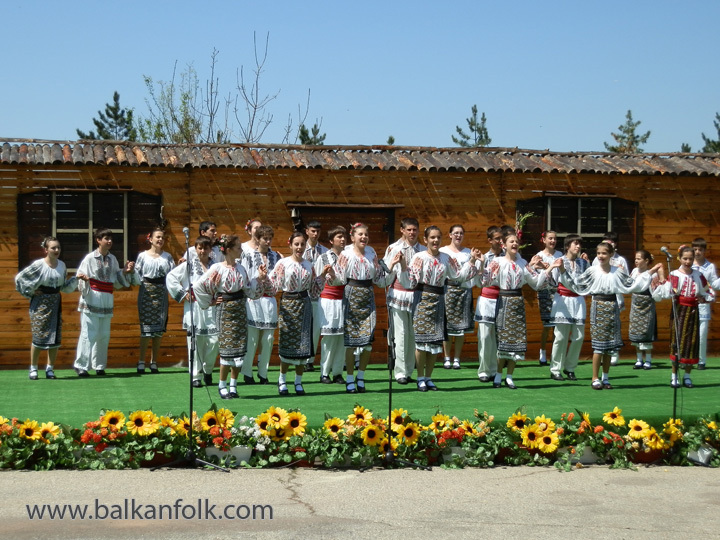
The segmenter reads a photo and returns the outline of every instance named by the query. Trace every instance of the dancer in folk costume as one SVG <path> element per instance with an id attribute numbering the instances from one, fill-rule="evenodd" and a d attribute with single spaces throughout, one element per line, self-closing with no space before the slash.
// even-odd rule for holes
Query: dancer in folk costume
<path id="1" fill-rule="evenodd" d="M 474 318 L 478 323 L 477 333 L 478 337 L 478 377 L 481 382 L 489 382 L 493 380 L 497 371 L 496 306 L 499 293 L 499 287 L 495 285 L 483 286 L 483 276 L 480 272 L 476 278 L 476 285 L 482 289 L 477 301 Z M 487 237 L 490 248 L 484 256 L 485 269 L 496 258 L 504 255 L 503 242 L 503 235 L 499 226 L 492 226 L 487 229 Z"/>
<path id="2" fill-rule="evenodd" d="M 516 389 L 513 379 L 513 373 L 517 361 L 524 359 L 527 346 L 525 306 L 521 288 L 526 284 L 537 290 L 544 284 L 547 278 L 546 272 L 536 272 L 535 267 L 540 264 L 540 259 L 536 254 L 529 263 L 518 256 L 519 243 L 516 233 L 508 232 L 503 239 L 505 255 L 496 258 L 486 266 L 483 278 L 483 286 L 492 285 L 499 287 L 496 311 L 497 353 L 498 364 L 492 387 L 498 388 L 502 385 L 502 372 L 507 367 L 505 383 L 508 388 Z"/>
<path id="3" fill-rule="evenodd" d="M 239 397 L 237 390 L 237 380 L 247 348 L 247 325 L 246 298 L 257 298 L 262 295 L 267 274 L 263 265 L 258 269 L 256 277 L 251 279 L 241 262 L 242 250 L 239 238 L 234 235 L 228 236 L 222 235 L 220 245 L 225 258 L 223 262 L 214 264 L 199 278 L 194 287 L 197 302 L 202 309 L 207 309 L 216 304 L 216 325 L 219 337 L 220 371 L 218 389 L 221 399 L 230 399 Z M 227 380 L 230 373 L 230 383 L 228 389 Z"/>
<path id="4" fill-rule="evenodd" d="M 412 305 L 414 297 L 414 292 L 402 286 L 396 276 L 387 293 L 387 304 L 389 308 L 390 324 L 392 324 L 396 360 L 394 372 L 394 376 L 399 384 L 407 384 L 410 380 L 415 367 L 414 343 L 412 313 Z M 385 252 L 384 261 L 388 267 L 398 252 L 402 253 L 407 267 L 415 254 L 426 249 L 418 240 L 419 228 L 418 220 L 410 217 L 402 218 L 400 230 L 402 237 L 397 241 L 389 245 Z M 399 272 L 401 268 L 397 267 L 395 271 Z"/>
<path id="5" fill-rule="evenodd" d="M 649 286 L 653 275 L 660 270 L 661 265 L 657 265 L 650 270 L 641 274 L 634 280 L 619 266 L 612 266 L 610 262 L 615 249 L 610 243 L 601 242 L 596 249 L 598 264 L 592 266 L 579 276 L 566 272 L 561 259 L 556 260 L 550 268 L 560 268 L 560 283 L 578 295 L 592 295 L 592 301 L 590 321 L 593 352 L 593 369 L 592 388 L 597 390 L 612 389 L 609 379 L 609 370 L 611 363 L 611 355 L 619 350 L 623 345 L 620 327 L 620 312 L 616 295 L 629 294 L 643 290 Z M 602 367 L 602 380 L 599 376 Z"/>
<path id="6" fill-rule="evenodd" d="M 320 222 L 315 220 L 309 222 L 305 229 L 306 243 L 306 247 L 302 258 L 314 265 L 320 256 L 328 251 L 328 248 L 322 245 L 319 240 L 320 238 L 322 226 Z M 321 331 L 320 321 L 321 319 L 319 298 L 313 298 L 311 301 L 313 312 L 313 350 L 317 352 Z M 306 361 L 305 371 L 311 372 L 314 371 L 314 356 Z"/>
<path id="7" fill-rule="evenodd" d="M 169 305 L 166 283 L 166 277 L 175 266 L 172 256 L 163 250 L 165 235 L 163 228 L 157 227 L 146 237 L 150 246 L 148 250 L 139 253 L 135 263 L 135 271 L 132 277 L 133 285 L 139 285 L 138 302 L 138 310 L 141 333 L 139 358 L 136 371 L 141 374 L 145 372 L 145 361 L 148 343 L 152 341 L 151 357 L 149 366 L 151 373 L 158 373 L 157 363 L 162 337 L 166 330 Z"/>
<path id="8" fill-rule="evenodd" d="M 314 356 L 313 333 L 313 316 L 311 298 L 317 298 L 330 267 L 325 267 L 321 275 L 317 277 L 311 263 L 303 258 L 306 247 L 306 239 L 303 233 L 294 231 L 288 242 L 291 249 L 291 255 L 278 261 L 270 275 L 266 291 L 275 294 L 282 291 L 278 322 L 279 332 L 279 342 L 278 349 L 281 362 L 278 389 L 279 395 L 289 395 L 286 377 L 290 365 L 295 366 L 294 390 L 297 395 L 305 395 L 302 380 L 305 364 Z"/>
<path id="9" fill-rule="evenodd" d="M 260 298 L 254 299 L 248 298 L 246 302 L 247 314 L 247 323 L 248 347 L 242 366 L 243 381 L 247 384 L 254 384 L 253 371 L 253 362 L 256 352 L 259 348 L 257 364 L 259 384 L 268 384 L 268 369 L 273 346 L 275 331 L 278 324 L 278 309 L 275 294 L 268 290 Z M 251 279 L 256 278 L 258 270 L 261 266 L 265 267 L 267 272 L 272 271 L 277 263 L 282 257 L 279 253 L 270 249 L 274 234 L 272 227 L 265 225 L 256 228 L 254 234 L 258 247 L 256 251 L 243 253 L 243 263 Z"/>
<path id="10" fill-rule="evenodd" d="M 403 256 L 398 250 L 391 260 L 389 266 L 390 273 L 386 274 L 380 266 L 376 253 L 369 245 L 368 227 L 360 222 L 351 226 L 350 235 L 352 245 L 347 246 L 340 255 L 336 263 L 330 270 L 330 284 L 335 285 L 344 285 L 343 307 L 344 339 L 346 354 L 346 393 L 366 392 L 364 376 L 370 357 L 376 322 L 376 311 L 373 284 L 379 287 L 387 287 L 394 278 L 393 268 L 397 265 Z M 359 366 L 356 379 L 354 371 L 354 357 L 357 352 L 360 356 Z"/>
<path id="11" fill-rule="evenodd" d="M 577 380 L 575 370 L 579 362 L 579 357 L 584 339 L 586 312 L 586 303 L 585 298 L 573 292 L 559 282 L 559 270 L 550 266 L 547 271 L 556 291 L 554 295 L 549 321 L 554 328 L 554 336 L 550 366 L 550 377 L 554 380 L 561 381 L 565 379 L 564 375 L 571 381 Z M 565 254 L 562 258 L 562 262 L 565 272 L 577 277 L 583 274 L 590 265 L 587 259 L 582 256 L 582 240 L 580 236 L 575 234 L 570 234 L 565 239 L 564 244 Z"/>
<path id="12" fill-rule="evenodd" d="M 110 328 L 114 310 L 113 290 L 130 286 L 135 262 L 129 261 L 120 269 L 117 259 L 110 252 L 113 243 L 111 230 L 107 228 L 98 228 L 94 234 L 98 248 L 84 257 L 77 271 L 78 285 L 81 294 L 77 310 L 81 313 L 81 330 L 78 342 L 74 368 L 79 377 L 89 377 L 88 369 L 95 369 L 97 376 L 104 376 L 107 363 L 107 354 L 110 336 Z"/>
<path id="13" fill-rule="evenodd" d="M 707 343 L 709 331 L 709 327 L 712 316 L 712 304 L 715 300 L 715 294 L 712 288 L 709 294 L 711 299 L 698 305 L 700 325 L 699 332 L 699 358 L 697 369 L 702 370 L 706 369 L 707 351 Z M 699 271 L 706 279 L 710 284 L 718 279 L 717 271 L 715 265 L 705 258 L 707 248 L 707 244 L 704 238 L 694 238 L 692 245 L 694 252 L 694 258 L 693 269 Z"/>
<path id="14" fill-rule="evenodd" d="M 471 333 L 474 329 L 472 294 L 473 281 L 461 281 L 448 279 L 446 286 L 445 304 L 448 339 L 443 343 L 444 357 L 443 368 L 448 369 L 460 369 L 460 358 L 465 339 L 465 334 Z M 463 246 L 465 231 L 463 226 L 458 223 L 450 227 L 450 244 L 440 248 L 440 252 L 444 253 L 457 261 L 461 266 L 471 258 L 471 250 Z"/>
<path id="15" fill-rule="evenodd" d="M 320 382 L 326 384 L 346 382 L 341 373 L 345 362 L 343 307 L 344 285 L 335 285 L 325 282 L 319 301 L 320 330 L 321 334 L 321 375 Z M 321 254 L 315 262 L 315 269 L 316 275 L 321 274 L 327 265 L 335 265 L 346 244 L 346 229 L 340 225 L 328 230 L 328 239 L 331 245 L 331 249 Z"/>
<path id="16" fill-rule="evenodd" d="M 553 327 L 550 320 L 554 297 L 556 289 L 553 283 L 549 281 L 545 285 L 537 291 L 538 301 L 540 316 L 543 328 L 541 333 L 539 359 L 540 366 L 547 366 L 548 364 L 546 357 L 546 345 L 548 336 L 552 327 Z M 541 241 L 544 247 L 541 251 L 537 253 L 541 260 L 541 267 L 547 269 L 558 258 L 564 256 L 560 251 L 556 250 L 557 238 L 555 231 L 548 230 L 541 233 Z"/>
<path id="17" fill-rule="evenodd" d="M 255 236 L 255 233 L 260 226 L 262 226 L 262 221 L 258 218 L 252 218 L 247 221 L 245 226 L 245 230 L 250 237 L 248 241 L 241 244 L 242 254 L 252 253 L 258 249 L 258 243 Z"/>
<path id="18" fill-rule="evenodd" d="M 32 335 L 29 375 L 30 380 L 38 380 L 38 362 L 41 350 L 47 350 L 48 359 L 45 373 L 46 379 L 55 379 L 54 365 L 58 350 L 61 344 L 62 314 L 61 292 L 67 293 L 75 291 L 77 287 L 77 279 L 73 277 L 68 278 L 66 266 L 59 258 L 61 247 L 57 238 L 48 236 L 43 239 L 41 244 L 46 256 L 35 261 L 15 276 L 15 286 L 17 291 L 30 300 L 29 311 Z"/>
<path id="19" fill-rule="evenodd" d="M 659 278 L 655 276 L 649 287 L 641 291 L 632 294 L 631 306 L 629 320 L 629 339 L 636 348 L 637 358 L 633 369 L 651 369 L 653 342 L 657 340 L 657 322 L 655 304 L 655 300 L 652 293 L 659 283 Z M 646 271 L 653 262 L 653 256 L 645 249 L 636 251 L 635 258 L 635 267 L 631 274 L 631 278 L 636 279 L 642 273 Z M 662 268 L 658 274 L 662 275 Z"/>
<path id="20" fill-rule="evenodd" d="M 194 323 L 195 344 L 196 348 L 192 373 L 193 378 L 192 385 L 198 388 L 202 386 L 201 377 L 206 385 L 212 385 L 212 374 L 219 349 L 218 340 L 218 330 L 216 324 L 216 312 L 213 300 L 207 309 L 201 309 L 199 305 L 190 294 L 190 283 L 194 285 L 209 269 L 213 263 L 210 257 L 212 250 L 212 242 L 207 236 L 199 236 L 194 243 L 193 255 L 189 261 L 184 261 L 177 266 L 167 275 L 166 282 L 169 294 L 177 303 L 183 303 L 183 328 L 187 333 L 188 354 L 189 358 Z"/>
<path id="21" fill-rule="evenodd" d="M 448 254 L 440 252 L 441 230 L 435 226 L 430 226 L 423 231 L 427 250 L 416 254 L 407 269 L 400 274 L 401 283 L 408 289 L 414 290 L 413 312 L 416 365 L 418 373 L 417 386 L 419 391 L 439 390 L 431 379 L 436 357 L 442 350 L 442 345 L 447 336 L 445 301 L 445 285 L 448 280 L 458 283 L 464 283 L 472 280 L 477 273 L 482 270 L 482 256 L 479 249 L 473 248 L 468 259 L 462 264 Z M 480 268 L 475 267 L 476 260 L 480 260 Z M 404 258 L 399 258 L 401 266 L 404 266 Z"/>
<path id="22" fill-rule="evenodd" d="M 684 370 L 683 386 L 691 389 L 693 385 L 690 375 L 693 367 L 698 364 L 699 352 L 699 330 L 700 322 L 698 306 L 712 298 L 708 282 L 701 272 L 692 268 L 694 260 L 694 251 L 692 247 L 683 245 L 678 250 L 678 258 L 680 262 L 680 267 L 670 273 L 669 279 L 655 290 L 654 295 L 657 299 L 672 299 L 674 306 L 670 314 L 670 331 L 671 335 L 670 352 L 670 357 L 672 364 L 671 386 L 675 388 L 679 387 L 678 372 L 679 364 Z"/>

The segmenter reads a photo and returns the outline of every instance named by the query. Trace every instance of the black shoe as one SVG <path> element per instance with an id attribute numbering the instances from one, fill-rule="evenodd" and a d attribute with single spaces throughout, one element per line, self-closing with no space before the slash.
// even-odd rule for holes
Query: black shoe
<path id="1" fill-rule="evenodd" d="M 237 391 L 236 387 L 231 387 L 233 386 L 229 387 L 229 396 L 234 399 L 236 399 L 240 397 Z"/>
<path id="2" fill-rule="evenodd" d="M 564 373 L 567 379 L 572 381 L 576 381 L 577 379 L 576 375 L 572 372 L 568 371 L 564 371 Z"/>
<path id="3" fill-rule="evenodd" d="M 541 367 L 547 367 L 549 365 L 547 361 L 539 361 L 540 368 Z"/>
<path id="4" fill-rule="evenodd" d="M 289 395 L 289 391 L 286 384 L 282 384 L 278 383 L 278 392 L 280 396 L 285 396 Z"/>
<path id="5" fill-rule="evenodd" d="M 693 388 L 693 384 L 690 378 L 684 378 L 683 385 L 687 388 Z"/>
<path id="6" fill-rule="evenodd" d="M 421 385 L 418 381 L 417 386 L 418 391 L 425 392 L 429 391 L 428 390 L 428 386 L 425 384 Z"/>
<path id="7" fill-rule="evenodd" d="M 106 374 L 105 370 L 101 369 L 100 370 L 96 370 L 96 376 L 106 376 Z"/>
<path id="8" fill-rule="evenodd" d="M 270 384 L 269 383 L 268 379 L 261 376 L 258 376 L 259 382 L 259 384 L 264 385 Z"/>
<path id="9" fill-rule="evenodd" d="M 213 384 L 212 375 L 210 374 L 204 374 L 204 383 L 206 386 L 210 386 Z"/>
<path id="10" fill-rule="evenodd" d="M 224 388 L 218 388 L 219 396 L 220 394 L 221 399 L 227 400 L 232 399 L 229 392 L 227 387 L 222 387 Z"/>
<path id="11" fill-rule="evenodd" d="M 480 376 L 479 379 L 480 382 L 485 383 L 490 382 L 490 377 L 486 376 Z"/>
<path id="12" fill-rule="evenodd" d="M 603 389 L 613 389 L 613 386 L 608 382 L 603 382 L 602 385 L 603 385 Z"/>
<path id="13" fill-rule="evenodd" d="M 565 380 L 563 376 L 561 374 L 551 373 L 550 376 L 551 379 L 557 381 L 563 381 Z"/>
<path id="14" fill-rule="evenodd" d="M 138 362 L 137 367 L 137 373 L 140 374 L 144 374 L 145 372 L 145 366 L 144 362 Z"/>
<path id="15" fill-rule="evenodd" d="M 296 395 L 300 396 L 305 395 L 305 392 L 302 384 L 300 383 L 296 383 L 294 386 Z"/>
<path id="16" fill-rule="evenodd" d="M 356 379 L 356 385 L 358 393 L 365 393 L 366 389 L 364 383 L 364 379 Z"/>
<path id="17" fill-rule="evenodd" d="M 438 391 L 438 387 L 430 380 L 426 380 L 426 386 L 429 391 Z"/>
<path id="18" fill-rule="evenodd" d="M 511 381 L 507 381 L 507 378 L 505 382 L 505 383 L 508 389 L 514 390 L 517 389 L 516 385 Z"/>
<path id="19" fill-rule="evenodd" d="M 247 384 L 251 385 L 256 383 L 255 379 L 251 376 L 244 375 L 244 383 Z"/>
<path id="20" fill-rule="evenodd" d="M 671 381 L 671 387 L 674 388 L 680 388 L 681 385 L 679 381 Z"/>
<path id="21" fill-rule="evenodd" d="M 700 370 L 706 370 L 706 364 L 704 363 L 698 363 L 697 368 L 695 369 Z"/>
<path id="22" fill-rule="evenodd" d="M 38 370 L 36 369 L 30 369 L 29 374 L 29 380 L 38 380 Z"/>
<path id="23" fill-rule="evenodd" d="M 346 393 L 354 394 L 358 392 L 355 383 L 347 383 L 346 381 Z M 350 388 L 350 386 L 353 386 L 353 388 Z"/>
<path id="24" fill-rule="evenodd" d="M 643 369 L 643 363 L 641 360 L 637 360 L 633 367 L 633 369 L 637 370 L 642 369 Z"/>
<path id="25" fill-rule="evenodd" d="M 193 380 L 192 382 L 192 386 L 195 388 L 201 388 L 202 386 L 202 384 L 200 380 Z"/>
<path id="26" fill-rule="evenodd" d="M 341 375 L 336 375 L 332 380 L 333 383 L 336 384 L 345 384 L 345 378 Z"/>
<path id="27" fill-rule="evenodd" d="M 89 377 L 89 373 L 86 370 L 78 368 L 75 368 L 76 374 L 77 372 L 78 377 L 82 378 L 86 378 Z"/>
<path id="28" fill-rule="evenodd" d="M 46 378 L 47 379 L 53 380 L 57 378 L 56 377 L 52 368 L 46 368 L 45 372 Z"/>
<path id="29" fill-rule="evenodd" d="M 151 373 L 154 374 L 158 374 L 159 372 L 159 370 L 157 364 L 154 362 L 151 363 L 149 368 Z"/>
<path id="30" fill-rule="evenodd" d="M 412 382 L 416 382 L 415 379 L 410 376 L 407 376 L 407 379 L 408 383 Z"/>
<path id="31" fill-rule="evenodd" d="M 305 371 L 310 372 L 316 371 L 315 370 L 315 366 L 311 363 L 306 363 L 305 366 Z"/>
<path id="32" fill-rule="evenodd" d="M 407 377 L 401 377 L 397 379 L 397 383 L 401 385 L 406 385 L 410 382 L 409 381 Z"/>
<path id="33" fill-rule="evenodd" d="M 493 388 L 499 388 L 503 385 L 502 384 L 501 382 L 493 382 Z"/>
<path id="34" fill-rule="evenodd" d="M 324 375 L 322 375 L 320 379 L 320 382 L 323 384 L 331 384 L 333 383 L 332 379 L 328 376 Z"/>

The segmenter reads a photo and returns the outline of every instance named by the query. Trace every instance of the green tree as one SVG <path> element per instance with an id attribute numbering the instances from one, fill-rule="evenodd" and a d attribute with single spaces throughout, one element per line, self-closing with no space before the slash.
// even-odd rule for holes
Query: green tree
<path id="1" fill-rule="evenodd" d="M 683 153 L 691 153 L 692 151 L 691 146 L 687 143 L 682 143 L 681 146 L 681 150 L 679 150 Z"/>
<path id="2" fill-rule="evenodd" d="M 395 145 L 395 139 L 393 135 L 389 135 L 387 140 L 386 143 L 386 144 L 391 146 L 394 145 Z"/>
<path id="3" fill-rule="evenodd" d="M 641 136 L 636 133 L 636 129 L 642 123 L 639 121 L 633 123 L 632 111 L 628 110 L 626 116 L 626 123 L 618 127 L 620 133 L 610 133 L 614 139 L 616 144 L 612 145 L 607 143 L 604 143 L 606 149 L 611 152 L 618 153 L 629 154 L 642 153 L 643 149 L 639 146 L 646 143 L 651 133 L 650 130 Z"/>
<path id="4" fill-rule="evenodd" d="M 720 153 L 720 113 L 716 113 L 714 124 L 718 135 L 718 139 L 714 140 L 709 138 L 702 132 L 702 137 L 705 144 L 704 145 L 701 151 L 704 153 Z"/>
<path id="5" fill-rule="evenodd" d="M 457 145 L 463 147 L 487 147 L 491 142 L 486 125 L 486 117 L 484 111 L 478 121 L 478 112 L 477 105 L 473 105 L 471 109 L 472 116 L 466 119 L 468 127 L 469 133 L 464 132 L 460 126 L 456 126 L 457 138 L 454 134 L 451 140 Z"/>
<path id="6" fill-rule="evenodd" d="M 106 103 L 105 112 L 98 111 L 98 117 L 92 120 L 98 132 L 92 131 L 86 132 L 76 129 L 77 134 L 80 139 L 97 140 L 128 140 L 133 141 L 137 140 L 137 133 L 134 126 L 133 113 L 132 109 L 121 108 L 119 92 L 115 91 L 113 95 L 113 104 Z"/>
<path id="7" fill-rule="evenodd" d="M 313 126 L 310 131 L 307 128 L 304 123 L 300 125 L 298 135 L 300 144 L 305 145 L 316 145 L 314 146 L 324 145 L 326 134 L 324 133 L 320 135 L 320 125 L 316 122 Z"/>

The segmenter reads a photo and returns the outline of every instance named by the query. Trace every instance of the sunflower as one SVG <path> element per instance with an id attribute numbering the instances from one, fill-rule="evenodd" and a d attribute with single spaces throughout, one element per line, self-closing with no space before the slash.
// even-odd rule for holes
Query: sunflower
<path id="1" fill-rule="evenodd" d="M 271 406 L 266 412 L 267 412 L 269 419 L 269 426 L 272 428 L 283 428 L 287 426 L 288 422 L 288 414 L 286 410 L 275 406 Z"/>
<path id="2" fill-rule="evenodd" d="M 166 428 L 171 428 L 173 432 L 176 430 L 177 422 L 176 424 L 175 420 L 170 417 L 165 416 L 161 416 L 160 419 L 160 423 L 161 427 Z"/>
<path id="3" fill-rule="evenodd" d="M 461 422 L 459 427 L 463 429 L 466 435 L 471 436 L 478 436 L 479 432 L 478 431 L 473 423 L 466 419 Z"/>
<path id="4" fill-rule="evenodd" d="M 208 431 L 215 426 L 219 424 L 216 412 L 211 410 L 204 414 L 200 421 L 200 425 L 203 431 Z"/>
<path id="5" fill-rule="evenodd" d="M 335 417 L 327 420 L 326 421 L 323 426 L 326 431 L 331 435 L 336 438 L 342 432 L 344 425 L 343 421 L 339 418 Z"/>
<path id="6" fill-rule="evenodd" d="M 363 430 L 362 435 L 363 443 L 367 446 L 373 446 L 378 445 L 381 441 L 383 436 L 383 432 L 377 427 L 373 425 L 369 425 Z"/>
<path id="7" fill-rule="evenodd" d="M 124 425 L 126 420 L 125 416 L 122 412 L 118 411 L 108 411 L 100 418 L 100 423 L 101 427 L 107 428 L 113 431 L 117 431 Z"/>
<path id="8" fill-rule="evenodd" d="M 51 435 L 53 439 L 57 437 L 61 432 L 59 427 L 52 422 L 43 423 L 40 427 L 40 434 L 41 438 L 45 443 L 49 443 L 49 438 Z"/>
<path id="9" fill-rule="evenodd" d="M 287 427 L 278 427 L 271 429 L 268 433 L 268 435 L 272 440 L 277 442 L 287 440 L 293 435 L 293 431 Z"/>
<path id="10" fill-rule="evenodd" d="M 225 408 L 222 408 L 217 410 L 216 416 L 218 421 L 219 426 L 224 429 L 228 429 L 232 427 L 234 423 L 235 416 L 232 412 Z"/>
<path id="11" fill-rule="evenodd" d="M 555 423 L 551 419 L 547 418 L 543 415 L 535 417 L 535 422 L 538 426 L 542 432 L 551 431 L 555 431 Z"/>
<path id="12" fill-rule="evenodd" d="M 390 421 L 393 431 L 397 432 L 404 426 L 405 420 L 408 416 L 408 412 L 404 409 L 400 408 L 392 411 Z"/>
<path id="13" fill-rule="evenodd" d="M 398 446 L 398 441 L 394 437 L 389 440 L 385 436 L 378 445 L 378 449 L 379 453 L 383 455 L 390 451 L 395 453 Z"/>
<path id="14" fill-rule="evenodd" d="M 614 407 L 613 411 L 608 412 L 603 415 L 603 422 L 610 425 L 619 426 L 625 426 L 625 420 L 621 413 L 622 413 L 622 409 L 617 408 L 619 407 Z"/>
<path id="15" fill-rule="evenodd" d="M 520 431 L 525 428 L 528 419 L 527 415 L 517 412 L 516 412 L 507 420 L 506 426 L 516 431 Z"/>
<path id="16" fill-rule="evenodd" d="M 451 430 L 454 428 L 454 424 L 449 416 L 442 414 L 438 413 L 432 417 L 432 423 L 428 427 L 433 430 L 436 434 L 446 430 Z"/>
<path id="17" fill-rule="evenodd" d="M 706 425 L 710 430 L 717 430 L 718 428 L 717 423 L 714 421 L 713 421 L 706 423 Z M 2 423 L 1 421 L 0 424 Z"/>
<path id="18" fill-rule="evenodd" d="M 538 424 L 533 424 L 531 425 L 527 425 L 521 430 L 521 434 L 523 441 L 524 445 L 529 448 L 537 448 L 543 433 L 539 428 Z"/>
<path id="19" fill-rule="evenodd" d="M 581 415 L 583 422 L 585 422 L 588 427 L 592 426 L 590 419 L 589 413 L 587 412 L 583 412 Z"/>
<path id="20" fill-rule="evenodd" d="M 183 416 L 177 423 L 175 427 L 175 432 L 182 436 L 186 436 L 189 431 L 191 426 L 189 418 L 187 416 Z"/>
<path id="21" fill-rule="evenodd" d="M 353 409 L 353 413 L 348 416 L 348 420 L 352 425 L 362 426 L 368 424 L 372 420 L 373 416 L 372 412 L 370 410 L 358 405 Z"/>
<path id="22" fill-rule="evenodd" d="M 558 437 L 557 433 L 545 431 L 542 435 L 538 441 L 537 447 L 544 453 L 553 453 L 558 447 Z"/>
<path id="23" fill-rule="evenodd" d="M 160 425 L 159 419 L 152 411 L 146 410 L 136 411 L 131 414 L 126 425 L 129 432 L 134 435 L 145 436 L 154 434 L 158 429 Z"/>
<path id="24" fill-rule="evenodd" d="M 39 428 L 38 422 L 34 420 L 26 419 L 26 421 L 18 425 L 19 435 L 22 438 L 30 440 L 36 440 L 40 439 L 41 435 L 40 426 Z"/>
<path id="25" fill-rule="evenodd" d="M 291 429 L 294 435 L 302 435 L 305 433 L 305 429 L 307 425 L 307 421 L 306 416 L 299 411 L 291 411 L 288 415 L 288 428 Z"/>
<path id="26" fill-rule="evenodd" d="M 628 426 L 629 429 L 628 436 L 633 439 L 641 439 L 645 438 L 648 434 L 650 429 L 648 424 L 641 420 L 632 419 L 629 423 Z"/>
<path id="27" fill-rule="evenodd" d="M 412 422 L 403 427 L 402 431 L 398 432 L 398 437 L 402 437 L 404 439 L 404 443 L 408 446 L 411 446 L 415 444 L 420 434 L 420 430 L 417 423 Z"/>
<path id="28" fill-rule="evenodd" d="M 666 441 L 660 437 L 655 428 L 650 428 L 647 435 L 644 440 L 645 445 L 650 449 L 655 450 L 662 450 L 666 448 Z"/>
<path id="29" fill-rule="evenodd" d="M 0 425 L 3 425 L 8 423 L 9 421 L 10 420 L 0 415 Z"/>
<path id="30" fill-rule="evenodd" d="M 256 419 L 256 424 L 265 436 L 272 428 L 270 420 L 270 415 L 266 412 L 259 415 Z"/>

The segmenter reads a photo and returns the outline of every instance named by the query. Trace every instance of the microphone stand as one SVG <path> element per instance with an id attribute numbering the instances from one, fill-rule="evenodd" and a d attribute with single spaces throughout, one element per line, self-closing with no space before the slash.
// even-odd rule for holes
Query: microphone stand
<path id="1" fill-rule="evenodd" d="M 185 229 L 186 253 L 188 257 L 186 263 L 186 276 L 188 284 L 189 301 L 190 305 L 190 336 L 189 359 L 189 412 L 188 449 L 185 455 L 165 465 L 151 468 L 151 472 L 164 467 L 173 467 L 196 468 L 200 466 L 210 467 L 223 472 L 230 473 L 229 469 L 208 462 L 197 457 L 196 444 L 193 435 L 193 417 L 194 391 L 193 380 L 196 345 L 196 328 L 194 322 L 194 307 L 195 299 L 193 286 L 191 278 L 191 262 L 189 248 L 189 238 L 188 233 Z"/>
<path id="2" fill-rule="evenodd" d="M 680 336 L 679 332 L 680 328 L 677 313 L 677 297 L 672 289 L 672 281 L 670 284 L 671 290 L 672 312 L 674 329 L 675 331 L 675 353 L 676 359 L 674 363 L 679 384 L 679 358 L 680 354 L 679 348 Z M 676 420 L 677 397 L 678 383 L 673 388 L 673 397 L 672 418 Z M 666 254 L 667 259 L 668 277 L 669 281 L 671 277 L 671 257 L 669 253 L 662 251 Z M 672 342 L 670 354 L 672 355 Z"/>

